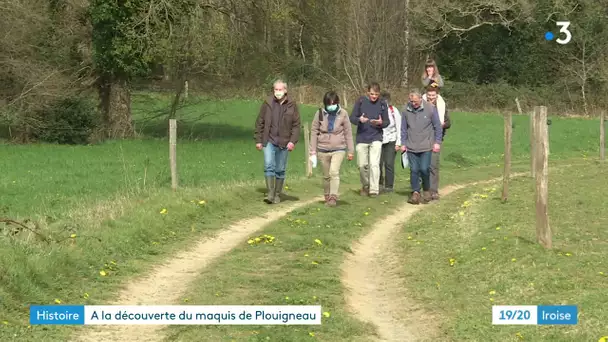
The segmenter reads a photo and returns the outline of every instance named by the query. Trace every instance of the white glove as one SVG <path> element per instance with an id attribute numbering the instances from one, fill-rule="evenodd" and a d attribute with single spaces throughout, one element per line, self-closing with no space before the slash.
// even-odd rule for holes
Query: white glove
<path id="1" fill-rule="evenodd" d="M 312 164 L 312 167 L 315 168 L 317 167 L 317 158 L 316 154 L 314 154 L 310 156 L 310 160 Z"/>

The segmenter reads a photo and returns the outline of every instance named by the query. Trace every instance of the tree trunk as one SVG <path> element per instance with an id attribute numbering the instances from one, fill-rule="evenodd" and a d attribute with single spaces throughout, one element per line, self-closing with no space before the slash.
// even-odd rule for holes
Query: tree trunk
<path id="1" fill-rule="evenodd" d="M 405 11 L 404 34 L 404 45 L 405 51 L 402 64 L 403 66 L 403 71 L 401 83 L 402 88 L 409 88 L 409 63 L 410 41 L 409 18 L 409 0 L 405 0 Z"/>
<path id="2" fill-rule="evenodd" d="M 134 128 L 132 120 L 130 103 L 131 105 L 130 90 L 126 81 L 119 79 L 111 79 L 102 83 L 99 89 L 100 103 L 106 136 L 111 139 L 118 138 L 126 138 L 134 136 Z"/>

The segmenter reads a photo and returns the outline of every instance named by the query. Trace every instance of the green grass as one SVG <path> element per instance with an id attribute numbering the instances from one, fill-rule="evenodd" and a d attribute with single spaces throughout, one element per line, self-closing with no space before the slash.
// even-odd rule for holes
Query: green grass
<path id="1" fill-rule="evenodd" d="M 500 200 L 500 186 L 495 193 L 488 186 L 469 188 L 447 197 L 433 210 L 418 213 L 404 227 L 397 243 L 402 246 L 403 276 L 409 294 L 431 311 L 440 315 L 442 339 L 457 341 L 517 341 L 520 333 L 526 341 L 596 341 L 607 334 L 608 309 L 605 304 L 605 296 L 608 291 L 608 264 L 605 259 L 608 237 L 608 218 L 605 214 L 607 186 L 596 182 L 608 175 L 605 166 L 590 162 L 583 166 L 555 169 L 550 173 L 549 204 L 550 225 L 553 231 L 553 250 L 545 250 L 536 242 L 535 231 L 534 181 L 526 177 L 512 180 L 509 201 L 503 205 Z M 579 324 L 572 326 L 491 326 L 491 305 L 578 305 L 580 315 Z M 422 245 L 415 245 L 414 240 L 423 241 Z M 455 259 L 454 265 L 450 267 L 450 259 Z"/>
<path id="2" fill-rule="evenodd" d="M 183 137 L 178 143 L 178 158 L 180 189 L 176 194 L 169 191 L 168 142 L 156 135 L 166 123 L 158 120 L 145 122 L 144 112 L 154 114 L 155 106 L 163 107 L 163 99 L 152 101 L 136 101 L 136 117 L 143 138 L 85 146 L 61 146 L 46 144 L 24 145 L 3 145 L 0 151 L 0 166 L 4 173 L 0 181 L 0 216 L 27 223 L 29 229 L 20 229 L 16 225 L 0 226 L 0 320 L 0 339 L 61 341 L 71 330 L 65 327 L 28 327 L 28 304 L 52 304 L 57 299 L 64 303 L 101 303 L 115 295 L 117 287 L 130 277 L 145 271 L 162 258 L 204 236 L 213 234 L 238 219 L 262 214 L 271 208 L 261 201 L 263 196 L 262 154 L 253 148 L 252 129 L 258 105 L 252 102 L 238 101 L 227 103 L 202 102 L 185 109 L 194 112 L 212 111 L 215 115 L 199 126 L 187 121 L 179 127 L 195 127 L 199 138 Z M 304 152 L 300 147 L 290 156 L 287 182 L 289 195 L 302 199 L 318 194 L 308 193 L 301 177 L 304 173 Z M 225 122 L 219 138 L 215 134 L 219 117 Z M 168 215 L 160 214 L 161 209 L 168 209 Z M 195 204 L 201 200 L 207 201 L 203 206 Z M 100 270 L 106 271 L 107 276 L 100 276 Z M 142 107 L 144 102 L 153 104 Z"/>
<path id="3" fill-rule="evenodd" d="M 331 341 L 351 341 L 369 336 L 374 329 L 357 320 L 346 311 L 343 290 L 340 280 L 342 262 L 345 254 L 349 252 L 352 242 L 367 232 L 373 224 L 406 201 L 403 191 L 373 199 L 360 197 L 357 191 L 359 185 L 357 176 L 349 173 L 343 181 L 340 207 L 328 209 L 321 204 L 315 204 L 294 212 L 264 229 L 262 233 L 274 236 L 276 240 L 273 244 L 251 246 L 245 243 L 205 270 L 191 288 L 187 297 L 189 304 L 222 305 L 280 305 L 285 304 L 308 305 L 317 304 L 330 314 L 330 318 L 324 318 L 321 326 L 304 327 L 288 326 L 171 326 L 166 341 L 190 341 L 199 340 L 230 341 L 264 341 L 268 339 L 276 341 L 304 341 L 313 338 L 308 334 L 313 331 L 316 340 Z M 458 169 L 447 169 L 444 173 L 445 183 L 473 181 L 482 178 L 500 176 L 500 170 L 493 165 L 463 172 Z M 398 185 L 407 182 L 407 175 L 403 171 L 398 174 Z M 526 166 L 516 165 L 513 170 L 524 170 Z M 324 245 L 316 245 L 315 239 L 320 239 Z"/>
<path id="4" fill-rule="evenodd" d="M 262 154 L 254 149 L 253 128 L 260 101 L 217 101 L 195 97 L 178 114 L 178 166 L 180 189 L 178 193 L 169 192 L 170 180 L 168 162 L 167 121 L 154 117 L 166 110 L 170 98 L 156 94 L 145 93 L 134 96 L 133 109 L 140 138 L 122 141 L 113 141 L 87 146 L 62 146 L 46 144 L 18 145 L 0 144 L 0 216 L 27 223 L 34 232 L 15 230 L 15 226 L 0 226 L 0 322 L 0 340 L 61 340 L 72 330 L 64 327 L 28 327 L 27 305 L 53 303 L 57 298 L 63 303 L 102 303 L 115 295 L 117 287 L 130 277 L 146 271 L 162 258 L 203 236 L 212 234 L 237 219 L 261 213 L 270 208 L 262 203 Z M 445 143 L 443 157 L 444 183 L 462 178 L 473 179 L 500 173 L 502 145 L 502 118 L 489 115 L 453 113 L 454 124 Z M 566 158 L 597 154 L 596 121 L 553 119 L 551 158 Z M 320 179 L 305 180 L 303 137 L 299 146 L 290 156 L 288 167 L 289 192 L 303 199 L 320 193 Z M 514 154 L 516 160 L 525 158 L 527 151 L 527 118 L 519 117 L 515 119 Z M 357 229 L 345 234 L 344 239 L 325 246 L 334 260 L 321 265 L 335 267 L 345 246 L 367 228 L 366 220 Z M 344 163 L 345 186 L 357 187 L 356 163 Z M 329 287 L 327 299 L 339 311 L 338 287 Z M 298 244 L 316 233 L 311 230 L 301 237 L 291 236 L 292 240 L 280 238 L 279 243 Z M 390 205 L 372 208 L 375 216 L 404 199 L 393 194 Z M 314 107 L 302 107 L 303 120 L 310 122 L 314 113 Z M 318 218 L 333 227 L 333 218 L 321 209 Z M 332 229 L 322 229 L 317 236 L 331 242 Z M 286 280 L 292 275 L 287 267 L 274 270 Z M 344 209 L 359 208 L 358 197 L 347 196 L 353 204 Z M 202 207 L 190 202 L 204 199 L 207 203 Z M 404 181 L 398 182 L 400 191 L 408 188 Z M 98 272 L 105 269 L 109 275 L 102 277 Z M 339 332 L 337 336 L 349 336 L 349 332 Z M 158 213 L 164 208 L 168 209 L 168 215 Z M 342 319 L 356 326 L 351 318 Z M 250 295 L 255 295 L 255 290 L 249 286 Z M 480 171 L 474 171 L 484 165 L 490 165 Z M 254 263 L 261 262 L 251 255 Z"/>

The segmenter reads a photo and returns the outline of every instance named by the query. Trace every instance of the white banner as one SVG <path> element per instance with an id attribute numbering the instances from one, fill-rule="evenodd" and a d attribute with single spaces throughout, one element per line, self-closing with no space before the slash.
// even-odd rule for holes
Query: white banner
<path id="1" fill-rule="evenodd" d="M 84 305 L 84 325 L 91 325 L 190 325 L 321 325 L 321 306 L 300 306 L 290 305 L 268 306 L 216 306 L 194 305 L 153 306 L 143 305 L 136 306 L 104 305 L 91 306 Z"/>

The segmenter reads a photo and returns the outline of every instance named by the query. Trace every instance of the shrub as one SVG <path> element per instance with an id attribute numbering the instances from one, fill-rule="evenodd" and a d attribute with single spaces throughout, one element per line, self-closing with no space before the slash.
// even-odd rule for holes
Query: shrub
<path id="1" fill-rule="evenodd" d="M 99 127 L 101 122 L 99 112 L 94 102 L 86 97 L 70 97 L 58 101 L 54 103 L 48 108 L 40 113 L 40 120 L 41 124 L 35 137 L 39 140 L 51 143 L 68 144 L 87 144 L 91 136 Z"/>

